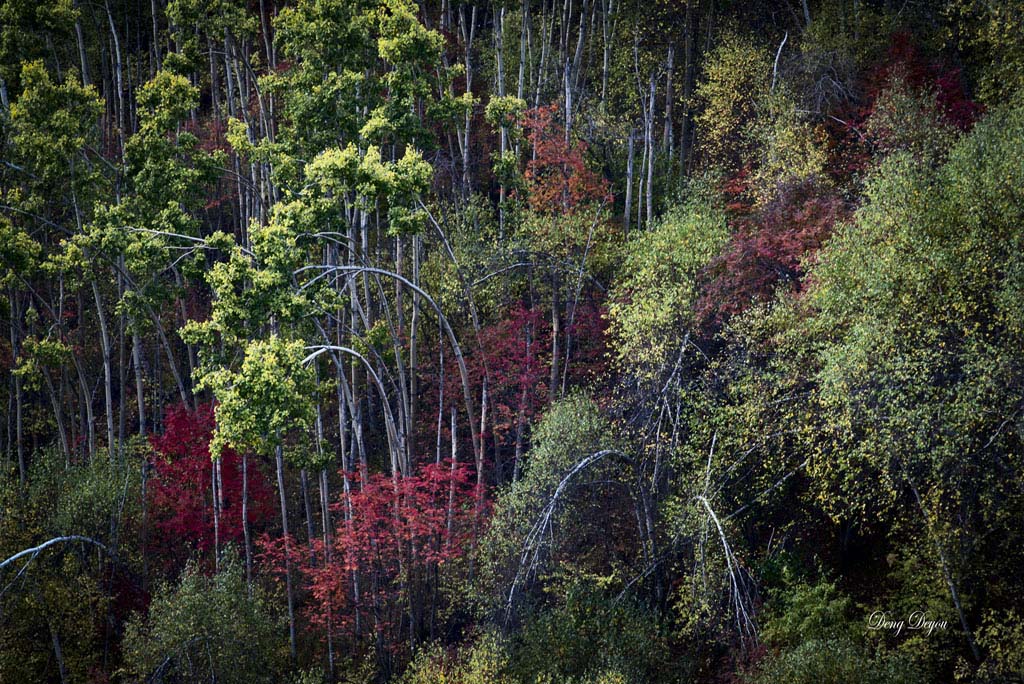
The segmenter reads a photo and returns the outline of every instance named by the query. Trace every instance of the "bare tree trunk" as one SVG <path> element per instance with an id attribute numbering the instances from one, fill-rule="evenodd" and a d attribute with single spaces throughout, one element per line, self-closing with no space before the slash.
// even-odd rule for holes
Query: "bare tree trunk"
<path id="1" fill-rule="evenodd" d="M 308 481 L 308 471 L 303 467 L 300 472 L 300 479 L 305 512 L 307 533 L 307 539 L 310 546 L 310 554 L 311 560 L 315 563 L 315 556 L 313 550 L 313 544 L 315 536 L 311 500 Z"/>
<path id="2" fill-rule="evenodd" d="M 412 295 L 412 308 L 409 339 L 409 406 L 410 444 L 414 444 L 416 427 L 418 395 L 418 346 L 420 307 L 420 294 L 414 289 Z M 412 240 L 412 254 L 413 282 L 419 288 L 421 279 L 421 259 L 422 239 L 420 235 L 413 235 Z M 416 456 L 410 446 L 410 461 Z"/>
<path id="3" fill-rule="evenodd" d="M 153 47 L 152 49 L 156 70 L 161 69 L 162 59 L 160 46 L 158 20 L 159 14 L 158 9 L 157 0 L 151 0 L 152 28 L 152 35 Z"/>
<path id="4" fill-rule="evenodd" d="M 27 479 L 26 465 L 24 451 L 23 392 L 21 375 L 12 374 L 14 387 L 15 401 L 15 441 L 16 445 L 20 484 L 24 486 Z M 13 363 L 17 363 L 19 352 L 17 322 L 21 319 L 16 295 L 12 289 L 9 296 L 11 304 L 10 335 Z"/>
<path id="5" fill-rule="evenodd" d="M 144 437 L 146 433 L 145 404 L 144 389 L 144 369 L 142 359 L 142 350 L 141 337 L 137 332 L 133 332 L 132 337 L 132 352 L 135 382 L 135 386 L 138 417 L 138 433 L 140 437 Z"/>
<path id="6" fill-rule="evenodd" d="M 614 0 L 602 0 L 603 7 L 602 18 L 602 46 L 603 50 L 602 73 L 601 104 L 601 109 L 604 110 L 607 104 L 607 96 L 610 65 L 612 29 L 611 25 L 614 8 Z"/>
<path id="7" fill-rule="evenodd" d="M 249 503 L 248 458 L 247 454 L 242 453 L 242 499 L 241 506 L 242 524 L 244 540 L 247 590 L 250 596 L 252 595 L 252 586 L 253 554 L 249 521 L 248 508 Z"/>
<path id="8" fill-rule="evenodd" d="M 105 402 L 109 459 L 113 464 L 115 457 L 115 437 L 113 417 L 113 412 L 111 349 L 111 343 L 106 316 L 104 310 L 102 300 L 97 282 L 93 280 L 91 284 L 93 292 L 101 334 L 100 340 L 103 359 Z"/>
<path id="9" fill-rule="evenodd" d="M 67 674 L 59 636 L 52 624 L 48 622 L 49 629 L 51 634 L 51 639 L 55 657 L 57 664 L 61 683 L 64 684 L 67 682 Z"/>
<path id="10" fill-rule="evenodd" d="M 464 5 L 459 12 L 460 30 L 464 46 L 465 88 L 467 93 L 472 92 L 472 80 L 473 74 L 471 57 L 477 18 L 477 8 L 474 4 L 467 24 Z M 472 112 L 467 110 L 464 116 L 464 123 L 462 153 L 462 188 L 463 196 L 468 198 L 471 193 L 470 154 L 470 139 Z"/>
<path id="11" fill-rule="evenodd" d="M 654 114 L 655 92 L 656 84 L 653 72 L 650 78 L 650 85 L 647 122 L 647 168 L 646 191 L 646 225 L 650 227 L 653 220 L 653 170 L 655 159 L 655 153 L 653 133 L 654 123 Z"/>
<path id="12" fill-rule="evenodd" d="M 217 463 L 221 462 L 219 458 L 210 461 L 211 471 L 211 486 L 212 504 L 214 527 L 214 561 L 215 571 L 219 573 L 220 545 L 220 498 L 218 490 Z"/>
<path id="13" fill-rule="evenodd" d="M 684 25 L 684 56 L 685 64 L 684 69 L 683 94 L 682 98 L 684 110 L 681 124 L 679 160 L 681 167 L 685 173 L 690 154 L 691 142 L 691 101 L 694 82 L 694 37 L 693 8 L 694 2 L 686 2 Z"/>
<path id="14" fill-rule="evenodd" d="M 662 145 L 663 149 L 663 153 L 667 154 L 670 161 L 673 156 L 673 135 L 674 131 L 673 122 L 674 86 L 673 78 L 674 70 L 674 66 L 675 46 L 670 44 L 668 48 L 666 72 L 666 83 L 664 125 Z"/>
<path id="15" fill-rule="evenodd" d="M 119 150 L 123 158 L 125 147 L 125 135 L 123 67 L 119 36 L 115 26 L 109 2 L 104 2 L 113 43 L 114 52 L 113 56 L 114 62 L 116 97 L 116 118 L 120 145 Z"/>
<path id="16" fill-rule="evenodd" d="M 925 523 L 927 533 L 932 539 L 939 557 L 944 580 L 949 591 L 961 625 L 975 661 L 981 663 L 981 654 L 968 623 L 962 604 L 957 586 L 952 574 L 945 549 L 933 527 L 930 516 L 922 501 L 917 488 L 910 479 L 909 475 L 905 470 L 905 474 Z"/>
<path id="17" fill-rule="evenodd" d="M 625 199 L 623 225 L 624 229 L 628 232 L 631 226 L 631 218 L 633 187 L 633 182 L 635 158 L 635 128 L 631 128 L 628 137 L 628 144 Z"/>
<path id="18" fill-rule="evenodd" d="M 560 299 L 560 280 L 557 270 L 553 270 L 551 280 L 552 294 L 551 317 L 551 350 L 552 355 L 550 371 L 550 377 L 548 390 L 549 394 L 549 403 L 554 404 L 558 397 L 559 363 L 560 358 L 559 341 L 561 332 Z"/>
<path id="19" fill-rule="evenodd" d="M 79 55 L 82 84 L 89 85 L 90 83 L 87 58 L 81 22 L 79 18 L 75 20 L 75 32 Z M 156 21 L 154 17 L 154 22 Z"/>
<path id="20" fill-rule="evenodd" d="M 297 656 L 296 649 L 296 634 L 294 610 L 294 596 L 292 582 L 292 568 L 287 506 L 284 477 L 284 470 L 283 447 L 279 444 L 275 450 L 276 472 L 283 532 L 285 543 L 285 568 L 289 631 L 289 642 L 291 658 L 294 662 Z"/>

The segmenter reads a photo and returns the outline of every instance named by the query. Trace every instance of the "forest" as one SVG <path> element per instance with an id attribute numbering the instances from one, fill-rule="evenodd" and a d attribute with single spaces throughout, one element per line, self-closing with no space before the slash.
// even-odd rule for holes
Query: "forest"
<path id="1" fill-rule="evenodd" d="M 1024 4 L 1010 0 L 0 0 L 0 598 L 0 682 L 379 684 L 1020 684 L 1024 674 Z"/>

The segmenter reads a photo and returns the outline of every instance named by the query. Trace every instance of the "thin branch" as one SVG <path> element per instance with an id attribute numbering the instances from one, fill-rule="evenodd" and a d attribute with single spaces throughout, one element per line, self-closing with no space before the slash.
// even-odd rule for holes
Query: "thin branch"
<path id="1" fill-rule="evenodd" d="M 55 537 L 35 547 L 26 549 L 10 557 L 6 560 L 0 563 L 0 570 L 19 559 L 31 555 L 30 563 L 40 553 L 51 546 L 61 543 L 76 541 L 88 542 L 100 548 L 110 556 L 113 556 L 110 550 L 102 543 L 91 538 L 80 535 L 69 535 L 67 536 Z"/>

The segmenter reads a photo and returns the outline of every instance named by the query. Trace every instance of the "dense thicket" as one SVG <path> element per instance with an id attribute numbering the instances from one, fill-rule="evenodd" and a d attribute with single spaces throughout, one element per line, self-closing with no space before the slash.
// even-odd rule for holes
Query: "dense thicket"
<path id="1" fill-rule="evenodd" d="M 1014 0 L 919 2 L 852 0 L 497 0 L 475 3 L 398 0 L 103 0 L 0 0 L 0 370 L 6 389 L 0 438 L 0 681 L 107 682 L 267 681 L 639 684 L 666 682 L 1015 682 L 1024 676 L 1024 12 Z"/>

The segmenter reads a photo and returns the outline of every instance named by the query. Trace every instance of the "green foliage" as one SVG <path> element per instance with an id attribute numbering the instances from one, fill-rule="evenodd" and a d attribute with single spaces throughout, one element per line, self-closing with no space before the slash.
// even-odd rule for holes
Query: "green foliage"
<path id="1" fill-rule="evenodd" d="M 951 36 L 961 47 L 976 53 L 975 62 L 978 66 L 978 77 L 981 99 L 988 104 L 995 105 L 1016 98 L 1019 103 L 1024 93 L 1024 15 L 1018 3 L 1013 0 L 999 0 L 995 2 L 982 2 L 978 0 L 953 0 L 945 6 L 947 16 L 952 20 Z"/>
<path id="2" fill-rule="evenodd" d="M 550 547 L 536 550 L 541 559 L 563 554 L 570 544 L 578 543 L 596 523 L 595 510 L 588 505 L 588 496 L 576 494 L 586 489 L 586 482 L 611 475 L 610 458 L 598 462 L 574 476 L 573 487 L 567 492 L 561 491 L 559 485 L 587 457 L 601 450 L 614 448 L 615 441 L 609 424 L 592 399 L 581 394 L 573 394 L 553 405 L 533 430 L 532 444 L 522 477 L 498 494 L 489 528 L 481 543 L 482 561 L 480 589 L 485 593 L 483 600 L 487 609 L 504 609 L 510 587 L 525 580 L 521 575 L 524 550 L 536 546 Z M 543 531 L 537 539 L 531 534 L 552 499 L 557 495 L 559 499 L 552 513 L 550 528 L 557 531 L 549 543 Z"/>
<path id="3" fill-rule="evenodd" d="M 911 87 L 904 75 L 894 73 L 887 88 L 876 98 L 871 116 L 867 120 L 865 132 L 872 140 L 882 154 L 904 151 L 916 159 L 924 161 L 941 160 L 956 138 L 956 129 L 945 118 L 940 111 L 935 93 L 919 92 Z"/>
<path id="4" fill-rule="evenodd" d="M 0 286 L 6 286 L 13 282 L 20 276 L 25 277 L 36 265 L 36 261 L 40 252 L 40 247 L 25 231 L 18 228 L 4 217 L 0 217 Z"/>
<path id="5" fill-rule="evenodd" d="M 90 544 L 70 541 L 53 545 L 34 557 L 29 556 L 0 571 L 0 642 L 0 681 L 35 681 L 60 678 L 54 655 L 55 640 L 61 647 L 66 675 L 73 681 L 85 681 L 92 671 L 101 666 L 103 634 L 97 627 L 105 622 L 113 597 L 107 592 L 110 573 L 125 573 L 137 558 L 132 536 L 126 533 L 138 517 L 140 455 L 129 451 L 127 463 L 114 465 L 99 457 L 88 463 L 70 464 L 58 450 L 52 449 L 34 454 L 24 489 L 6 472 L 0 479 L 0 561 L 57 536 L 84 535 L 119 551 L 118 565 L 112 567 L 105 552 Z"/>
<path id="6" fill-rule="evenodd" d="M 693 306 L 697 298 L 699 273 L 729 240 L 729 232 L 721 204 L 706 186 L 695 184 L 687 201 L 669 209 L 650 232 L 635 235 L 629 246 L 619 279 L 609 305 L 610 333 L 618 363 L 641 370 L 665 362 L 682 330 L 693 321 Z"/>
<path id="7" fill-rule="evenodd" d="M 513 658 L 514 668 L 522 682 L 536 682 L 592 684 L 653 684 L 676 681 L 686 662 L 673 658 L 655 616 L 627 597 L 616 597 L 584 580 L 573 578 L 557 590 L 558 604 L 529 617 L 516 641 Z"/>
<path id="8" fill-rule="evenodd" d="M 755 198 L 762 204 L 774 198 L 779 187 L 786 183 L 792 183 L 825 177 L 827 156 L 823 143 L 825 137 L 822 131 L 812 125 L 810 117 L 800 111 L 795 99 L 785 94 L 781 84 L 776 93 L 766 96 L 758 103 L 759 115 L 756 121 L 751 124 L 751 133 L 757 142 L 759 152 L 756 158 L 756 167 L 751 179 L 752 190 Z"/>
<path id="9" fill-rule="evenodd" d="M 888 684 L 910 684 L 927 681 L 917 665 L 904 656 L 879 650 L 875 653 L 864 640 L 865 624 L 852 620 L 850 599 L 837 592 L 835 585 L 823 581 L 813 585 L 801 583 L 784 587 L 771 599 L 763 635 L 770 653 L 758 666 L 756 673 L 748 680 L 757 684 L 810 683 L 844 684 L 850 682 L 878 681 Z"/>
<path id="10" fill-rule="evenodd" d="M 52 55 L 53 42 L 73 42 L 72 31 L 75 21 L 80 15 L 72 0 L 47 0 L 43 2 L 34 2 L 30 0 L 5 0 L 0 6 L 0 79 L 10 91 L 11 96 L 17 95 L 21 87 L 25 87 L 23 64 Z"/>
<path id="11" fill-rule="evenodd" d="M 913 684 L 926 681 L 912 663 L 898 657 L 873 657 L 861 648 L 849 642 L 829 640 L 806 640 L 792 649 L 768 658 L 760 671 L 751 681 L 757 684 L 846 684 L 850 682 L 877 682 L 885 684 Z"/>
<path id="12" fill-rule="evenodd" d="M 9 390 L 0 431 L 0 560 L 59 535 L 84 534 L 103 545 L 64 541 L 1 571 L 0 681 L 387 681 L 416 653 L 400 682 L 473 684 L 632 684 L 688 681 L 819 682 L 1017 681 L 1022 675 L 1024 356 L 1024 14 L 1012 0 L 925 2 L 724 2 L 442 3 L 407 0 L 170 0 L 166 3 L 0 0 L 0 371 Z M 168 428 L 158 417 L 170 395 L 188 404 L 216 400 L 215 458 L 228 446 L 248 454 L 248 541 L 279 530 L 257 489 L 266 455 L 283 455 L 281 504 L 302 551 L 284 565 L 302 647 L 287 661 L 279 597 L 248 585 L 232 552 L 212 577 L 194 565 L 156 590 L 148 617 L 137 615 L 165 561 L 148 538 L 166 496 L 143 498 L 147 435 Z M 391 510 L 438 530 L 469 515 L 462 560 L 417 541 L 334 545 L 369 494 L 378 494 L 380 531 L 395 532 Z M 443 486 L 409 494 L 376 468 L 386 447 L 396 470 L 450 457 L 468 466 L 471 413 L 481 498 L 475 505 L 447 504 Z M 212 510 L 238 524 L 240 472 L 216 469 L 187 526 L 207 529 Z M 949 625 L 935 634 L 870 632 L 863 620 L 872 611 L 925 612 Z M 656 216 L 630 236 L 619 230 L 629 166 L 629 195 Z M 469 378 L 458 374 L 447 333 L 459 339 Z M 423 291 L 440 307 L 451 327 L 443 330 Z M 268 557 L 297 547 L 270 538 Z M 408 557 L 451 569 L 420 572 Z M 415 294 L 386 270 L 416 281 Z"/>
<path id="13" fill-rule="evenodd" d="M 134 678 L 193 681 L 208 679 L 226 683 L 279 682 L 286 669 L 287 655 L 286 631 L 268 599 L 257 590 L 251 596 L 247 593 L 244 569 L 236 554 L 229 552 L 223 557 L 221 571 L 208 577 L 194 564 L 188 564 L 177 585 L 161 587 L 153 598 L 147 616 L 136 615 L 127 625 L 124 642 L 125 658 L 124 674 Z"/>
<path id="14" fill-rule="evenodd" d="M 835 584 L 823 580 L 814 584 L 788 581 L 783 584 L 772 597 L 768 610 L 769 617 L 762 631 L 762 636 L 767 643 L 779 646 L 794 647 L 807 640 L 851 640 L 864 633 L 863 625 L 855 624 L 851 619 L 851 600 L 837 591 Z"/>
<path id="15" fill-rule="evenodd" d="M 424 647 L 416 656 L 399 681 L 403 684 L 515 684 L 510 669 L 510 657 L 506 641 L 497 634 L 486 632 L 476 637 L 470 644 L 461 645 L 456 655 L 452 654 L 439 645 Z"/>
<path id="16" fill-rule="evenodd" d="M 981 666 L 977 674 L 977 681 L 985 684 L 1008 681 L 1024 676 L 1024 624 L 1015 610 L 1001 611 L 990 612 L 986 617 L 978 633 L 978 641 L 988 654 L 988 658 Z"/>
<path id="17" fill-rule="evenodd" d="M 207 373 L 196 386 L 201 389 L 211 389 L 218 402 L 215 411 L 217 426 L 210 448 L 212 454 L 219 455 L 223 448 L 229 446 L 239 451 L 249 450 L 270 456 L 290 430 L 310 428 L 313 416 L 312 399 L 314 395 L 313 370 L 302 363 L 306 353 L 301 342 L 284 340 L 272 334 L 267 340 L 256 340 L 246 345 L 242 363 L 237 371 L 222 369 Z"/>
<path id="18" fill-rule="evenodd" d="M 97 168 L 75 163 L 86 155 L 88 149 L 97 149 L 99 141 L 98 121 L 104 106 L 94 87 L 80 85 L 74 72 L 69 73 L 63 83 L 55 83 L 42 61 L 24 62 L 21 71 L 22 93 L 10 106 L 10 138 L 15 154 L 15 162 L 23 166 L 30 179 L 28 186 L 33 194 L 26 195 L 24 209 L 37 212 L 49 201 L 60 199 L 79 202 L 82 209 L 86 209 L 92 192 L 96 190 L 101 178 Z"/>
<path id="19" fill-rule="evenodd" d="M 822 351 L 821 387 L 824 406 L 835 415 L 838 460 L 823 460 L 816 465 L 817 474 L 857 472 L 854 462 L 862 460 L 880 469 L 885 484 L 864 496 L 877 501 L 909 478 L 921 487 L 934 482 L 939 498 L 962 496 L 968 480 L 972 491 L 981 484 L 960 455 L 978 449 L 991 435 L 978 412 L 983 405 L 995 415 L 1006 415 L 1017 389 L 1003 369 L 1016 364 L 1014 351 L 998 335 L 1000 293 L 1017 257 L 1012 247 L 1020 216 L 1012 188 L 1024 171 L 1004 161 L 1020 156 L 1021 111 L 991 117 L 950 152 L 950 160 L 937 174 L 899 154 L 882 165 L 866 192 L 868 201 L 853 224 L 836 234 L 815 272 L 818 283 L 809 302 L 820 311 L 811 324 L 836 340 Z M 952 368 L 969 368 L 971 373 L 949 373 Z"/>
<path id="20" fill-rule="evenodd" d="M 859 75 L 878 64 L 882 60 L 892 34 L 899 28 L 899 18 L 883 7 L 864 5 L 853 6 L 842 2 L 824 2 L 814 9 L 811 23 L 799 37 L 791 35 L 790 40 L 797 39 L 799 47 L 802 71 L 796 78 L 800 92 L 805 94 L 809 105 L 825 110 L 845 104 L 856 85 Z M 913 13 L 915 8 L 905 7 L 901 14 Z"/>

